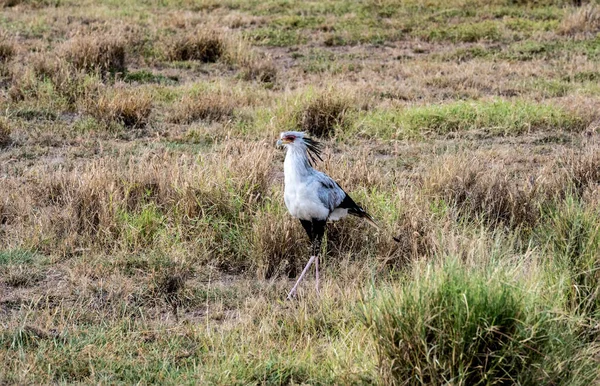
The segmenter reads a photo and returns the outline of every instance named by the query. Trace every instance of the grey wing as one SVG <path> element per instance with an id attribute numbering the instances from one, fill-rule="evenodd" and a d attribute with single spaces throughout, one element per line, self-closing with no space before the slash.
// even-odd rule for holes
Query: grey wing
<path id="1" fill-rule="evenodd" d="M 319 172 L 316 176 L 320 185 L 318 189 L 318 195 L 319 199 L 323 205 L 329 209 L 330 213 L 341 204 L 344 199 L 346 194 L 340 186 L 330 177 L 323 173 Z"/>

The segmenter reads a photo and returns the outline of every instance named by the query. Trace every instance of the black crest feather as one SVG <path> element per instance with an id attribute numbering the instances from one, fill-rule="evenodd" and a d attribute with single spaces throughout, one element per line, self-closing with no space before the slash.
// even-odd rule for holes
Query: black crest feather
<path id="1" fill-rule="evenodd" d="M 319 142 L 313 139 L 309 138 L 304 138 L 304 142 L 306 143 L 307 148 L 307 152 L 309 156 L 311 162 L 311 166 L 315 166 L 313 165 L 316 164 L 316 159 L 318 159 L 322 162 L 321 154 L 323 147 L 323 145 Z"/>

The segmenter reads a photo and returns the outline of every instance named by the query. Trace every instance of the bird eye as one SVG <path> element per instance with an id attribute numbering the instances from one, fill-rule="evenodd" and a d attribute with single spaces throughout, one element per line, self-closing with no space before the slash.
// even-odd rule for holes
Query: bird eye
<path id="1" fill-rule="evenodd" d="M 289 136 L 285 136 L 284 139 L 290 141 L 294 141 L 296 137 L 292 135 L 287 135 Z"/>

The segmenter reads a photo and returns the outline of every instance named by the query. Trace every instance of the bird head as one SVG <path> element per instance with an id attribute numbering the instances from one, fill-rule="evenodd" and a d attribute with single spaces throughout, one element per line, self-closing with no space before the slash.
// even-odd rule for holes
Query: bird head
<path id="1" fill-rule="evenodd" d="M 307 137 L 304 132 L 292 131 L 288 131 L 280 133 L 280 138 L 277 142 L 277 147 L 294 148 L 303 151 L 307 152 L 313 164 L 317 158 L 322 161 L 321 155 L 322 147 L 321 143 L 311 138 Z"/>
<path id="2" fill-rule="evenodd" d="M 280 133 L 280 138 L 277 142 L 277 147 L 296 146 L 302 146 L 304 141 L 305 136 L 305 132 L 289 131 Z"/>

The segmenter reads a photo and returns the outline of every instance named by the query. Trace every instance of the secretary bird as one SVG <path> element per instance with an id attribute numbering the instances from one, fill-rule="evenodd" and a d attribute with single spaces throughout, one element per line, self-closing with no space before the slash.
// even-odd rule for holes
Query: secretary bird
<path id="1" fill-rule="evenodd" d="M 287 209 L 293 217 L 298 218 L 307 233 L 312 245 L 311 256 L 300 276 L 288 295 L 288 301 L 295 295 L 297 287 L 304 277 L 312 263 L 315 262 L 316 284 L 316 291 L 319 292 L 319 253 L 322 239 L 324 235 L 327 221 L 334 221 L 344 218 L 349 214 L 363 218 L 378 229 L 378 227 L 373 218 L 350 197 L 331 177 L 312 168 L 317 159 L 322 160 L 320 154 L 323 147 L 320 143 L 306 136 L 304 132 L 289 131 L 281 133 L 277 146 L 287 148 L 284 164 L 284 199 Z"/>

